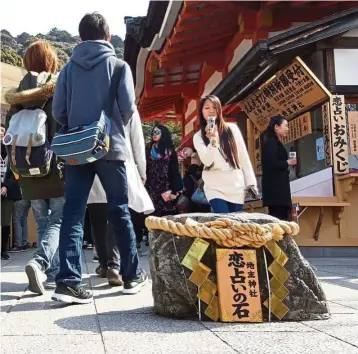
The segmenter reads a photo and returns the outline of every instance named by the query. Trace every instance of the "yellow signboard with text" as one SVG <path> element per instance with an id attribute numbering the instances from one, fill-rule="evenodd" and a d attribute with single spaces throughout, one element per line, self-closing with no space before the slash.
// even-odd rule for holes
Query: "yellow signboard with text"
<path id="1" fill-rule="evenodd" d="M 216 249 L 217 259 L 217 281 L 219 293 L 220 317 L 222 322 L 263 322 L 259 282 L 258 279 L 258 270 L 257 265 L 256 250 L 240 249 Z"/>
<path id="2" fill-rule="evenodd" d="M 330 93 L 299 57 L 296 57 L 292 63 L 288 66 L 276 73 L 276 75 L 265 83 L 240 103 L 241 108 L 248 116 L 262 133 L 267 127 L 271 117 L 279 115 L 284 117 L 288 120 L 302 113 L 307 111 L 314 106 L 328 99 L 331 95 Z"/>

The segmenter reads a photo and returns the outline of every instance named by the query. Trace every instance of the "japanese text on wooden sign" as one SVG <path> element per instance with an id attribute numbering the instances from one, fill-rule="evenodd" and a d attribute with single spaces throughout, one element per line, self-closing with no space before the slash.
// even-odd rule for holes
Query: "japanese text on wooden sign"
<path id="1" fill-rule="evenodd" d="M 258 274 L 256 254 L 256 250 L 217 249 L 217 281 L 219 293 L 220 317 L 223 322 L 263 322 Z"/>
<path id="2" fill-rule="evenodd" d="M 326 167 L 332 166 L 332 153 L 331 136 L 330 115 L 330 106 L 328 101 L 327 103 L 323 104 L 322 107 L 323 132 L 324 142 L 325 159 Z"/>
<path id="3" fill-rule="evenodd" d="M 358 155 L 358 112 L 354 111 L 349 111 L 351 112 L 348 112 L 349 135 L 350 149 L 350 154 L 353 155 Z"/>
<path id="4" fill-rule="evenodd" d="M 335 174 L 344 174 L 349 173 L 347 134 L 345 103 L 344 96 L 342 95 L 337 95 L 330 98 L 331 123 L 332 146 L 333 150 L 333 166 Z"/>
<path id="5" fill-rule="evenodd" d="M 262 173 L 261 151 L 261 144 L 260 131 L 256 128 L 258 127 L 254 126 L 254 158 L 255 174 L 257 175 L 261 175 Z"/>
<path id="6" fill-rule="evenodd" d="M 267 128 L 270 118 L 279 115 L 284 116 L 287 120 L 294 117 L 325 100 L 330 97 L 330 93 L 298 56 L 292 64 L 277 72 L 275 76 L 260 87 L 239 104 L 240 106 L 261 132 Z"/>
<path id="7" fill-rule="evenodd" d="M 303 137 L 312 133 L 311 116 L 310 112 L 308 112 L 288 122 L 288 129 L 289 127 L 288 133 L 286 137 L 282 138 L 282 142 L 283 144 L 287 144 L 291 142 L 299 139 Z"/>

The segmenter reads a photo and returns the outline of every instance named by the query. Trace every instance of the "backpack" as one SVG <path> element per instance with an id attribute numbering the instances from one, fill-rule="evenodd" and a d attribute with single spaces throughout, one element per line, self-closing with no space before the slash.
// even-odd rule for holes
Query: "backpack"
<path id="1" fill-rule="evenodd" d="M 7 149 L 11 170 L 16 174 L 22 177 L 42 177 L 48 175 L 51 169 L 51 163 L 53 155 L 47 136 L 47 125 L 46 127 L 47 116 L 44 110 L 47 100 L 40 108 L 30 109 L 22 109 L 11 117 L 8 128 L 4 137 L 3 142 Z"/>

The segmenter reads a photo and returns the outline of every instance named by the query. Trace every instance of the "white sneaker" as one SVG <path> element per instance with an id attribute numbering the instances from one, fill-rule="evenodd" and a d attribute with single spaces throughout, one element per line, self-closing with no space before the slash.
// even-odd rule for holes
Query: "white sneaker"
<path id="1" fill-rule="evenodd" d="M 29 283 L 28 290 L 34 293 L 39 294 L 44 294 L 45 290 L 43 283 L 45 282 L 47 278 L 45 274 L 39 267 L 36 263 L 32 262 L 30 262 L 26 265 L 25 270 L 26 274 L 28 278 Z"/>

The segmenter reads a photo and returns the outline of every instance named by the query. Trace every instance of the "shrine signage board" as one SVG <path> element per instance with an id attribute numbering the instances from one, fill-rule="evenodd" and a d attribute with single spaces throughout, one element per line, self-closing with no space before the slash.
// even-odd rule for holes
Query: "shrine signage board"
<path id="1" fill-rule="evenodd" d="M 254 164 L 255 174 L 258 175 L 262 175 L 262 171 L 261 152 L 261 141 L 260 132 L 254 124 Z"/>
<path id="2" fill-rule="evenodd" d="M 332 153 L 331 136 L 330 115 L 330 105 L 328 101 L 327 103 L 323 104 L 322 107 L 323 132 L 324 142 L 325 159 L 326 167 L 328 167 L 332 166 Z"/>
<path id="3" fill-rule="evenodd" d="M 349 133 L 350 153 L 352 155 L 358 155 L 358 112 L 354 111 L 349 111 L 348 114 Z"/>
<path id="4" fill-rule="evenodd" d="M 345 100 L 343 95 L 336 95 L 330 98 L 331 125 L 332 146 L 333 152 L 333 165 L 334 173 L 338 175 L 349 173 L 348 139 L 347 132 Z"/>
<path id="5" fill-rule="evenodd" d="M 256 250 L 226 249 L 216 249 L 217 261 L 217 282 L 219 294 L 219 298 L 220 318 L 222 322 L 263 322 L 259 283 L 258 278 L 258 270 L 257 265 Z"/>
<path id="6" fill-rule="evenodd" d="M 285 144 L 292 142 L 312 133 L 311 115 L 310 112 L 306 112 L 308 113 L 303 114 L 296 118 L 288 122 L 289 131 L 286 137 L 282 138 L 282 143 Z"/>
<path id="7" fill-rule="evenodd" d="M 299 57 L 296 57 L 290 65 L 279 71 L 269 80 L 245 99 L 240 102 L 240 106 L 260 131 L 263 132 L 268 126 L 271 117 L 279 115 L 284 117 L 288 120 L 302 113 L 307 111 L 314 106 L 330 98 L 330 93 Z"/>

